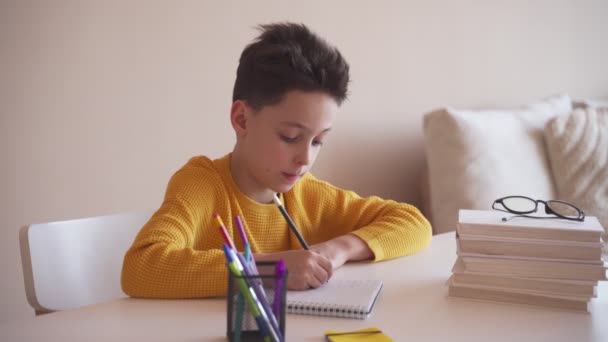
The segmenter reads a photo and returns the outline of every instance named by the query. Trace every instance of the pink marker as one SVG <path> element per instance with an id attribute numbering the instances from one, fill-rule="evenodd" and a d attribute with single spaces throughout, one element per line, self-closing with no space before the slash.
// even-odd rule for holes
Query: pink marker
<path id="1" fill-rule="evenodd" d="M 236 250 L 236 248 L 221 218 L 219 214 L 220 213 L 215 212 L 214 216 L 217 221 L 219 225 L 220 232 L 222 235 L 225 242 L 231 249 Z"/>

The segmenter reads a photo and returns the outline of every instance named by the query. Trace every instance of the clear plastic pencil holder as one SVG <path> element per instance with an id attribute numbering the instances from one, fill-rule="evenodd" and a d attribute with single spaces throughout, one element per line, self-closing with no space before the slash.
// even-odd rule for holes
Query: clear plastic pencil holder
<path id="1" fill-rule="evenodd" d="M 227 298 L 227 336 L 229 341 L 264 341 L 264 336 L 253 313 L 248 301 L 241 292 L 238 282 L 242 280 L 249 286 L 259 286 L 258 288 L 264 295 L 270 310 L 272 311 L 278 324 L 281 335 L 285 337 L 285 321 L 286 299 L 287 271 L 281 277 L 275 274 L 276 262 L 257 262 L 256 266 L 259 274 L 255 276 L 244 276 L 238 277 L 228 271 L 229 276 Z M 275 302 L 279 299 L 279 303 Z"/>

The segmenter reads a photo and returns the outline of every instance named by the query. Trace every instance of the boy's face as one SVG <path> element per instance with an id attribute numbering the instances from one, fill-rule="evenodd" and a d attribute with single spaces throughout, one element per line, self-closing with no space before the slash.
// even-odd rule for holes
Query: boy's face
<path id="1" fill-rule="evenodd" d="M 256 112 L 243 102 L 244 128 L 236 130 L 245 163 L 250 184 L 259 192 L 265 192 L 269 190 L 276 192 L 285 192 L 291 189 L 301 176 L 305 174 L 313 165 L 324 141 L 331 128 L 335 116 L 338 110 L 338 105 L 332 97 L 322 92 L 306 92 L 295 90 L 287 93 L 282 101 L 274 105 L 265 106 Z"/>

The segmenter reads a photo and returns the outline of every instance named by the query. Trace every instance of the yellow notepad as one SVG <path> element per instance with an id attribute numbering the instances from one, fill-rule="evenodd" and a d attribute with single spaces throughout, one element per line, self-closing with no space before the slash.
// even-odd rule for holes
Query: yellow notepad
<path id="1" fill-rule="evenodd" d="M 381 330 L 375 327 L 368 328 L 352 331 L 341 331 L 329 330 L 324 332 L 327 341 L 332 342 L 347 342 L 352 341 L 356 342 L 360 341 L 375 342 L 394 342 L 394 340 L 388 336 L 384 334 Z"/>

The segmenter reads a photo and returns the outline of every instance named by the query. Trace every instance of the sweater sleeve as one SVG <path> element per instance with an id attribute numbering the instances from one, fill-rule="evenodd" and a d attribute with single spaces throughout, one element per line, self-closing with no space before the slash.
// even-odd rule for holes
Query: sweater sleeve
<path id="1" fill-rule="evenodd" d="M 431 225 L 418 209 L 412 205 L 391 200 L 384 200 L 376 196 L 362 198 L 353 192 L 340 189 L 329 184 L 311 177 L 310 185 L 314 189 L 306 189 L 307 193 L 311 194 L 315 197 L 312 211 L 319 210 L 315 232 L 310 234 L 318 238 L 317 242 L 330 239 L 337 236 L 352 233 L 365 241 L 373 253 L 375 261 L 383 260 L 413 254 L 422 250 L 430 243 L 432 235 Z"/>
<path id="2" fill-rule="evenodd" d="M 200 170 L 185 167 L 178 171 L 171 179 L 168 185 L 164 201 L 159 209 L 144 226 L 127 252 L 124 259 L 121 282 L 124 293 L 134 297 L 159 298 L 190 298 L 220 296 L 225 295 L 226 289 L 227 277 L 223 252 L 219 249 L 202 250 L 198 244 L 199 239 L 210 239 L 219 234 L 211 235 L 205 229 L 205 219 L 211 217 L 208 202 L 213 203 L 213 194 L 218 192 L 213 188 L 214 182 L 204 181 L 205 177 L 201 177 Z M 216 246 L 221 246 L 221 241 L 217 241 Z M 207 234 L 202 236 L 197 234 Z"/>

